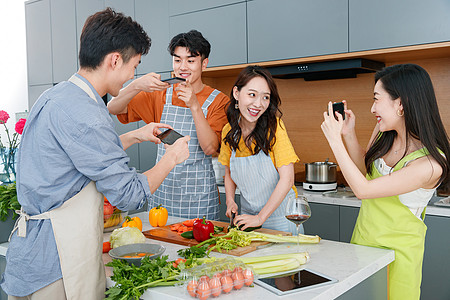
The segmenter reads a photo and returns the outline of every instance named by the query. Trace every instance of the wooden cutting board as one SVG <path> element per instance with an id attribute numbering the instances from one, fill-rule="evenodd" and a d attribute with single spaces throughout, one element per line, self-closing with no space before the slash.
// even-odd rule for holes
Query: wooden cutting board
<path id="1" fill-rule="evenodd" d="M 166 226 L 157 228 L 145 231 L 142 233 L 148 238 L 181 245 L 186 246 L 191 246 L 199 244 L 195 239 L 187 239 L 182 237 L 178 234 L 170 229 L 171 224 Z M 221 252 L 236 256 L 240 256 L 251 252 L 257 250 L 257 247 L 262 245 L 269 244 L 269 242 L 252 242 L 249 246 L 236 248 L 227 252 L 225 251 Z M 259 232 L 271 234 L 292 235 L 290 232 L 286 232 L 268 229 L 261 228 L 254 231 Z M 217 221 L 211 221 L 214 225 L 226 228 L 228 227 L 229 223 Z"/>

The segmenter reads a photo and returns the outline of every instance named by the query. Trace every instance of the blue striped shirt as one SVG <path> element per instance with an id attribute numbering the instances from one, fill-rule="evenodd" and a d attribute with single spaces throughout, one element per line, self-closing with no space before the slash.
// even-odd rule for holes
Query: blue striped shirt
<path id="1" fill-rule="evenodd" d="M 65 81 L 44 92 L 32 108 L 23 133 L 17 159 L 17 188 L 18 200 L 27 214 L 36 215 L 59 207 L 67 200 L 75 195 L 91 181 L 95 181 L 97 190 L 105 195 L 112 204 L 123 210 L 139 209 L 151 195 L 146 176 L 137 173 L 135 169 L 128 166 L 129 158 L 124 151 L 119 137 L 114 130 L 114 124 L 103 101 L 89 82 L 80 75 L 75 74 L 92 88 L 96 97 L 97 103 L 82 90 L 71 82 Z M 22 297 L 30 294 L 54 282 L 62 277 L 58 254 L 50 220 L 28 220 L 26 238 L 17 237 L 17 232 L 12 236 L 6 255 L 6 269 L 1 282 L 1 287 L 7 294 Z"/>

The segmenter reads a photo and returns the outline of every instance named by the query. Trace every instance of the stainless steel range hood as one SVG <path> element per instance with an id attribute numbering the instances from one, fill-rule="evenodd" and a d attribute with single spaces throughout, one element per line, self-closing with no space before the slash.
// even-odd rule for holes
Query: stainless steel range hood
<path id="1" fill-rule="evenodd" d="M 385 64 L 381 62 L 366 59 L 356 58 L 358 59 L 353 59 L 334 61 L 319 62 L 285 66 L 271 67 L 267 68 L 273 77 L 282 79 L 303 78 L 306 81 L 349 78 L 356 78 L 358 74 L 375 72 L 383 68 Z"/>

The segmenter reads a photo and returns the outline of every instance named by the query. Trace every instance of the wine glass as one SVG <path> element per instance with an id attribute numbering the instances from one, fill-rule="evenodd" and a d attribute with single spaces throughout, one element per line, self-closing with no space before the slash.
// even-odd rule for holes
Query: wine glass
<path id="1" fill-rule="evenodd" d="M 311 214 L 311 210 L 308 202 L 306 196 L 299 196 L 297 197 L 290 197 L 287 204 L 285 213 L 285 217 L 296 225 L 297 237 L 297 244 L 298 252 L 300 252 L 299 237 L 299 226 L 310 218 Z"/>

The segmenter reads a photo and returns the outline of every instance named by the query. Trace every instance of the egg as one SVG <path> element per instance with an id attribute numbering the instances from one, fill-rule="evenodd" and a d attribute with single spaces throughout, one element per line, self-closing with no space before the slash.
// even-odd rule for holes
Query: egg
<path id="1" fill-rule="evenodd" d="M 209 282 L 210 289 L 211 291 L 211 295 L 215 297 L 219 296 L 221 294 L 222 288 L 221 283 L 219 278 L 215 277 L 213 277 Z"/>
<path id="2" fill-rule="evenodd" d="M 187 290 L 189 294 L 193 297 L 196 297 L 196 289 L 198 285 L 198 282 L 196 280 L 191 280 L 188 284 L 187 286 Z"/>
<path id="3" fill-rule="evenodd" d="M 222 276 L 231 276 L 232 272 L 228 269 L 227 269 L 223 271 L 222 272 Z"/>
<path id="4" fill-rule="evenodd" d="M 242 288 L 244 284 L 244 277 L 242 272 L 238 271 L 236 272 L 234 272 L 231 277 L 233 281 L 233 285 L 236 290 L 238 290 Z"/>
<path id="5" fill-rule="evenodd" d="M 222 287 L 222 291 L 225 293 L 227 293 L 231 291 L 233 287 L 233 281 L 231 277 L 229 276 L 222 276 L 220 280 L 221 282 Z"/>
<path id="6" fill-rule="evenodd" d="M 217 274 L 216 272 L 213 276 L 213 278 L 218 278 L 220 281 L 220 279 L 222 276 L 222 275 L 219 271 Z"/>
<path id="7" fill-rule="evenodd" d="M 244 279 L 244 283 L 246 286 L 250 286 L 253 283 L 254 279 L 254 275 L 251 269 L 245 269 L 243 272 Z"/>
<path id="8" fill-rule="evenodd" d="M 204 275 L 200 277 L 199 282 L 200 282 L 204 281 L 209 282 L 210 280 L 209 276 L 205 275 Z"/>
<path id="9" fill-rule="evenodd" d="M 207 281 L 205 279 L 198 284 L 196 293 L 197 297 L 201 300 L 205 300 L 208 299 L 211 294 L 211 290 L 209 285 Z"/>
<path id="10" fill-rule="evenodd" d="M 233 271 L 233 273 L 238 272 L 242 272 L 243 271 L 241 267 L 235 267 Z"/>

